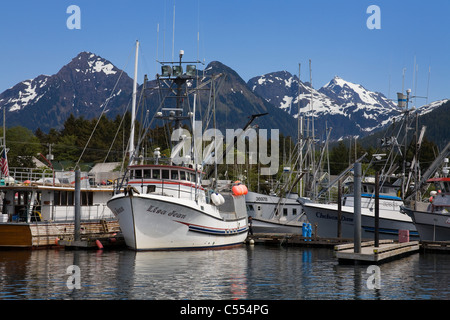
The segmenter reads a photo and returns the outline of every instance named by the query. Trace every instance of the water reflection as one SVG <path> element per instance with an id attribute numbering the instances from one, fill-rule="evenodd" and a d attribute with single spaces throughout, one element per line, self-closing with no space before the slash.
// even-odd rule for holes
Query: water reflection
<path id="1" fill-rule="evenodd" d="M 134 287 L 149 288 L 155 288 L 155 290 L 139 291 L 131 298 L 136 299 L 247 299 L 247 252 L 246 247 L 227 250 L 188 251 L 170 252 L 137 252 L 135 257 L 134 274 Z"/>
<path id="2" fill-rule="evenodd" d="M 218 299 L 304 300 L 313 299 L 317 300 L 414 299 L 450 299 L 449 279 L 450 273 L 450 255 L 440 254 L 416 254 L 380 265 L 381 289 L 370 289 L 367 285 L 368 276 L 367 266 L 340 266 L 329 249 L 292 248 L 256 246 L 243 247 L 226 250 L 151 252 L 136 252 L 128 250 L 110 251 L 81 251 L 47 250 L 0 251 L 0 299 L 124 299 L 151 300 Z M 67 282 L 69 275 L 66 268 L 71 265 L 78 265 L 80 269 L 81 289 L 68 289 Z"/>

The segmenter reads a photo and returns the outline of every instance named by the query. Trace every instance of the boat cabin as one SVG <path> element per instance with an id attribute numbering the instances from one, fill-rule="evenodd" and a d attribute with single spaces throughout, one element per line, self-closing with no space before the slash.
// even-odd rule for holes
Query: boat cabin
<path id="1" fill-rule="evenodd" d="M 194 199 L 197 188 L 197 196 L 204 197 L 204 190 L 200 183 L 200 171 L 195 172 L 193 168 L 188 167 L 164 165 L 134 165 L 129 167 L 129 179 L 128 184 L 134 187 L 139 193 L 144 194 L 156 193 L 157 194 L 181 198 L 185 198 Z"/>
<path id="2" fill-rule="evenodd" d="M 435 185 L 436 191 L 431 191 L 430 204 L 428 211 L 432 212 L 443 213 L 450 213 L 450 178 L 432 178 L 427 181 L 428 183 L 432 183 Z"/>
<path id="3" fill-rule="evenodd" d="M 399 210 L 401 205 L 403 205 L 402 197 L 401 199 L 400 194 L 400 186 L 397 186 L 389 184 L 383 184 L 380 188 L 379 192 L 379 196 L 380 206 L 388 209 Z M 361 182 L 361 206 L 364 207 L 370 208 L 374 206 L 375 194 L 375 183 L 371 182 Z M 342 206 L 354 206 L 354 185 L 352 181 L 345 186 L 348 188 L 342 199 Z"/>

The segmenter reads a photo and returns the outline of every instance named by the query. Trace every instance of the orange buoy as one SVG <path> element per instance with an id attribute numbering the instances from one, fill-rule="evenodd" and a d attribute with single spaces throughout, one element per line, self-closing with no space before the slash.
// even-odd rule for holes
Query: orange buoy
<path id="1" fill-rule="evenodd" d="M 103 246 L 101 242 L 99 242 L 101 241 L 97 239 L 96 242 L 96 244 L 99 249 L 103 249 Z"/>
<path id="2" fill-rule="evenodd" d="M 235 196 L 237 196 L 242 195 L 242 191 L 240 187 L 240 185 L 236 185 L 232 187 L 232 191 Z"/>

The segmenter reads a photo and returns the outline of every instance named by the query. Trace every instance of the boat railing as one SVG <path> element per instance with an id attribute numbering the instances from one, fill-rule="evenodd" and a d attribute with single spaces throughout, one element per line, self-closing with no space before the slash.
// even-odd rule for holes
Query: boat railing
<path id="1" fill-rule="evenodd" d="M 29 182 L 41 180 L 45 182 L 46 181 L 54 178 L 54 171 L 51 169 L 29 168 L 17 167 L 9 167 L 9 176 L 13 178 L 16 181 L 20 182 L 31 181 Z"/>
<path id="2" fill-rule="evenodd" d="M 11 167 L 9 170 L 9 177 L 3 178 L 2 184 L 7 184 L 26 183 L 52 186 L 70 186 L 74 187 L 75 171 L 55 171 L 49 168 L 44 169 L 40 168 Z M 107 172 L 101 172 L 94 175 L 83 171 L 81 177 L 83 187 L 98 188 L 108 188 L 112 186 L 117 179 L 114 174 Z M 96 176 L 103 177 L 98 180 Z"/>
<path id="3" fill-rule="evenodd" d="M 141 178 L 140 180 L 134 179 L 128 182 L 128 185 L 133 185 L 140 188 L 140 193 L 157 194 L 179 198 L 187 198 L 194 201 L 196 194 L 196 188 L 197 190 L 197 198 L 205 198 L 204 193 L 204 189 L 202 186 L 188 183 L 184 184 L 172 179 L 161 179 L 157 181 L 144 181 L 148 179 Z"/>
<path id="4" fill-rule="evenodd" d="M 90 206 L 81 206 L 81 221 L 87 221 L 107 219 L 114 217 L 112 213 L 107 208 L 106 204 L 102 204 L 98 203 Z M 9 222 L 23 223 L 24 222 L 33 222 L 44 221 L 41 213 L 37 210 L 35 210 L 35 205 L 29 205 L 23 207 L 17 214 L 11 215 L 8 219 Z M 50 218 L 48 221 L 59 222 L 73 222 L 75 217 L 74 206 L 52 206 Z"/>

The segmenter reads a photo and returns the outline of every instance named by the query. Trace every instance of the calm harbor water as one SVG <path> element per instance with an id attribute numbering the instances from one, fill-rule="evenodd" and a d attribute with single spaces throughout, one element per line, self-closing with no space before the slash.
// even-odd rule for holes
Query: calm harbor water
<path id="1" fill-rule="evenodd" d="M 224 250 L 153 252 L 135 252 L 130 250 L 80 251 L 64 250 L 0 251 L 0 300 L 56 299 L 61 300 L 173 300 L 203 300 L 243 299 L 256 300 L 411 300 L 450 300 L 450 254 L 419 253 L 380 265 L 380 289 L 369 288 L 367 266 L 340 266 L 329 248 L 272 247 L 257 245 Z M 73 283 L 67 281 L 75 278 L 75 274 L 68 273 L 67 268 L 73 265 L 79 266 L 79 289 L 73 287 Z"/>

